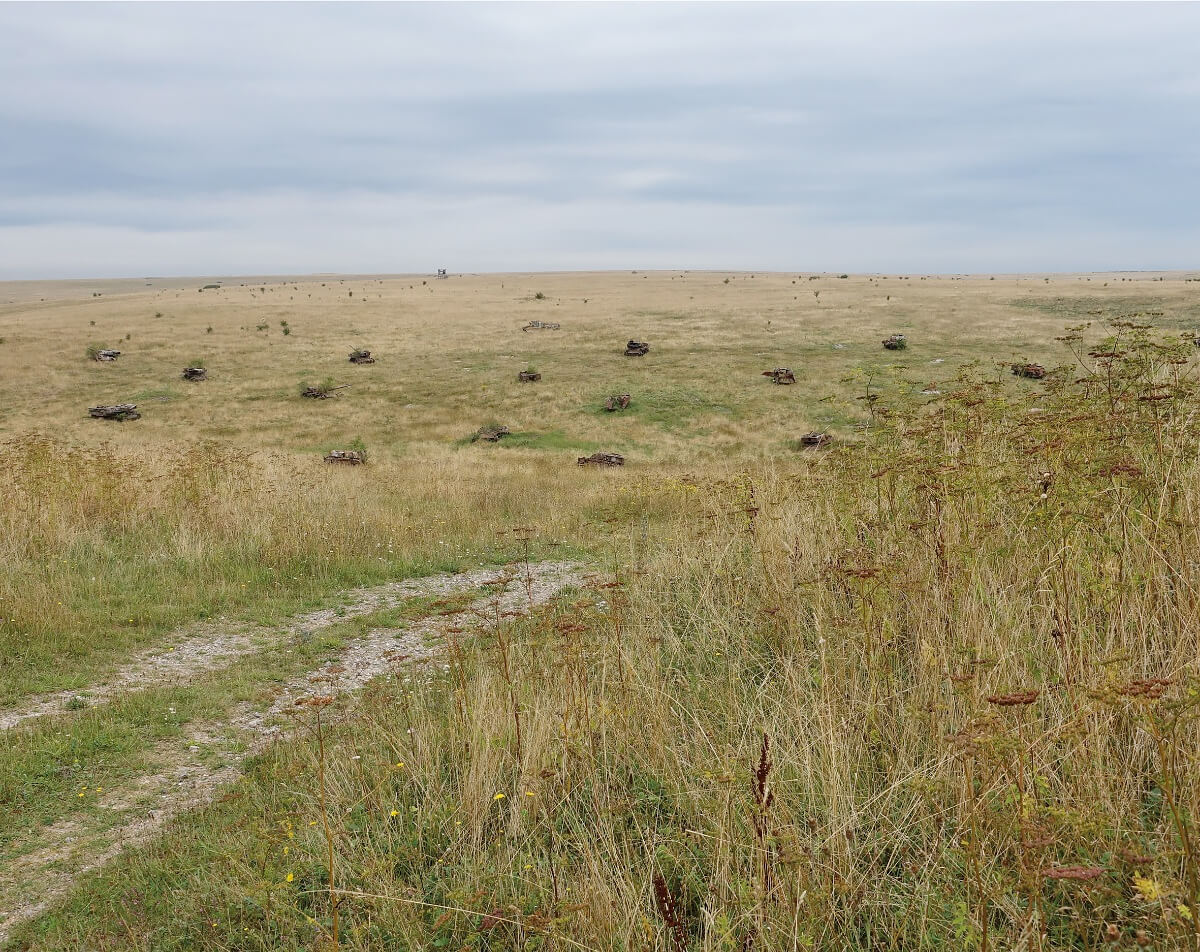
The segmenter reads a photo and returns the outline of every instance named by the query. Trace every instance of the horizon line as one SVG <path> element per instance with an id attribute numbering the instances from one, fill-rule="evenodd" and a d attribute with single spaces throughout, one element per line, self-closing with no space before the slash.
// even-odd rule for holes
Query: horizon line
<path id="1" fill-rule="evenodd" d="M 844 274 L 850 277 L 950 277 L 963 278 L 986 277 L 1025 277 L 1129 275 L 1173 275 L 1200 274 L 1199 264 L 1196 268 L 1140 268 L 1081 270 L 1013 271 L 883 271 L 819 270 L 764 268 L 643 268 L 478 270 L 447 271 L 447 277 L 523 275 L 616 274 L 649 274 L 668 273 L 777 275 L 788 274 L 839 277 Z M 386 278 L 439 277 L 435 271 L 359 272 L 317 271 L 307 272 L 264 271 L 235 274 L 226 272 L 200 272 L 179 274 L 53 277 L 49 276 L 0 278 L 0 284 L 68 282 L 197 280 L 207 278 L 241 279 L 246 278 Z"/>

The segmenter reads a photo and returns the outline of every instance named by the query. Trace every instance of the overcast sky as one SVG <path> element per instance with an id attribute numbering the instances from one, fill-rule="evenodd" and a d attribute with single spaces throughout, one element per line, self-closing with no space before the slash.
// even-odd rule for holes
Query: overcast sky
<path id="1" fill-rule="evenodd" d="M 655 268 L 977 272 L 1200 268 L 1200 4 L 563 5 L 553 4 L 0 4 L 0 278 L 263 273 L 456 271 Z"/>

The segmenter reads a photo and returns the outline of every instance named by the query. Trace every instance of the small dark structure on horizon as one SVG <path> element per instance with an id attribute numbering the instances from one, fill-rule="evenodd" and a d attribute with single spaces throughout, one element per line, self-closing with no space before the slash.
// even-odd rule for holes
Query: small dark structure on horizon
<path id="1" fill-rule="evenodd" d="M 1011 365 L 1011 373 L 1019 377 L 1029 379 L 1041 379 L 1045 377 L 1046 373 L 1046 369 L 1042 365 L 1035 363 L 1024 363 L 1018 362 Z"/>
<path id="2" fill-rule="evenodd" d="M 610 412 L 628 409 L 631 402 L 631 395 L 627 393 L 623 394 L 615 394 L 608 397 L 604 406 L 604 410 Z"/>
<path id="3" fill-rule="evenodd" d="M 207 370 L 203 367 L 186 367 L 181 374 L 182 379 L 192 381 L 202 381 L 207 379 Z"/>
<path id="4" fill-rule="evenodd" d="M 137 404 L 125 403 L 127 404 L 93 406 L 89 408 L 89 414 L 92 418 L 116 420 L 120 421 L 135 420 L 141 417 L 137 410 Z"/>
<path id="5" fill-rule="evenodd" d="M 436 277 L 439 279 L 444 279 L 448 278 L 447 269 L 437 269 Z"/>
<path id="6" fill-rule="evenodd" d="M 776 368 L 770 371 L 761 372 L 763 376 L 771 377 L 774 384 L 781 385 L 790 385 L 796 383 L 795 375 L 791 369 L 787 368 Z"/>
<path id="7" fill-rule="evenodd" d="M 647 354 L 649 349 L 649 344 L 646 342 L 641 342 L 630 339 L 627 344 L 624 353 L 625 356 L 643 356 Z"/>
<path id="8" fill-rule="evenodd" d="M 349 353 L 349 362 L 356 364 L 371 364 L 376 362 L 370 350 L 362 349 L 355 349 Z"/>
<path id="9" fill-rule="evenodd" d="M 536 382 L 541 380 L 541 373 L 535 371 L 527 370 L 525 371 L 520 371 L 518 375 L 518 380 L 521 382 Z"/>
<path id="10" fill-rule="evenodd" d="M 93 359 L 100 362 L 114 362 L 121 354 L 120 350 L 106 349 L 100 349 L 95 351 Z"/>
<path id="11" fill-rule="evenodd" d="M 901 334 L 893 334 L 882 341 L 884 348 L 890 350 L 902 350 L 907 348 L 907 339 L 905 335 Z"/>
<path id="12" fill-rule="evenodd" d="M 827 433 L 818 431 L 814 431 L 809 433 L 803 434 L 800 438 L 800 444 L 806 448 L 817 448 L 828 445 L 832 441 L 832 437 Z"/>
<path id="13" fill-rule="evenodd" d="M 597 452 L 587 457 L 578 457 L 577 464 L 583 466 L 591 465 L 608 467 L 623 466 L 625 462 L 625 458 L 621 454 Z"/>

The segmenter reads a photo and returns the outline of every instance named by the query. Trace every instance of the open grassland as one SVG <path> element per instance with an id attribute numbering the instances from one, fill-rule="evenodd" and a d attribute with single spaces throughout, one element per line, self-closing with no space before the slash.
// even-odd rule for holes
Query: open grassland
<path id="1" fill-rule="evenodd" d="M 763 457 L 787 448 L 799 431 L 826 426 L 843 431 L 862 419 L 861 397 L 867 376 L 886 388 L 899 367 L 918 388 L 950 378 L 967 361 L 1058 360 L 1054 339 L 1066 324 L 1156 310 L 1162 326 L 1189 329 L 1200 324 L 1200 285 L 1180 279 L 1124 281 L 1114 276 L 1007 279 L 660 273 L 456 276 L 444 281 L 422 278 L 336 278 L 280 281 L 228 279 L 221 289 L 200 291 L 204 278 L 180 287 L 113 293 L 97 282 L 99 297 L 58 297 L 0 305 L 0 361 L 5 395 L 0 435 L 47 429 L 94 445 L 115 435 L 85 416 L 89 405 L 137 402 L 144 418 L 121 433 L 121 445 L 160 448 L 164 441 L 207 439 L 244 448 L 317 453 L 361 438 L 382 461 L 441 457 L 487 421 L 508 424 L 518 438 L 496 447 L 499 456 L 552 453 L 559 462 L 597 447 L 611 447 L 637 460 L 689 465 L 695 461 Z M 327 379 L 350 388 L 319 404 L 298 400 L 299 387 Z M 760 373 L 780 365 L 799 372 L 800 392 L 773 387 Z M 600 411 L 604 398 L 615 391 L 634 394 L 631 410 L 615 418 Z M 908 351 L 884 352 L 879 340 L 894 332 L 910 334 Z M 630 337 L 652 344 L 647 358 L 624 358 L 621 349 Z M 201 385 L 179 379 L 184 365 L 205 364 L 210 379 Z M 114 364 L 86 360 L 88 346 L 123 350 Z M 362 345 L 379 356 L 374 365 L 350 366 L 346 355 Z M 560 331 L 520 331 L 530 319 L 562 323 Z M 518 384 L 517 372 L 532 367 L 544 374 L 539 384 Z"/>
<path id="2" fill-rule="evenodd" d="M 30 922 L 12 924 L 17 949 L 1023 949 L 1200 948 L 1200 670 L 1200 406 L 1194 384 L 1200 285 L 1180 277 L 907 278 L 681 273 L 228 280 L 220 290 L 181 285 L 14 288 L 1 298 L 0 527 L 0 714 L 58 690 L 82 697 L 8 731 L 0 763 L 0 859 L 13 870 L 68 829 L 80 844 L 119 845 L 139 777 L 171 774 L 174 748 L 194 749 L 189 768 L 228 781 L 99 869 Z M 323 674 L 277 744 L 260 746 L 236 726 L 269 713 L 282 689 L 382 626 L 416 630 L 431 612 L 455 619 L 481 592 L 409 601 L 307 634 L 276 636 L 229 664 L 92 705 L 85 695 L 136 656 L 196 631 L 282 631 L 295 613 L 340 605 L 339 592 L 396 579 L 548 559 L 579 559 L 600 576 L 564 594 L 437 629 L 436 658 L 335 697 Z M 88 404 L 137 402 L 144 418 L 122 424 L 87 419 Z M 29 903 L 38 881 L 0 877 L 0 913 Z M 595 449 L 625 453 L 624 470 L 585 471 L 573 459 Z M 360 440 L 367 466 L 327 467 L 319 456 Z M 351 387 L 328 401 L 301 400 L 299 386 L 328 378 Z M 1052 368 L 1045 381 L 1016 381 L 1006 366 L 1019 358 Z M 492 446 L 466 440 L 487 422 L 508 424 L 515 435 Z M 800 451 L 796 437 L 813 428 L 834 433 L 833 450 Z M 43 874 L 67 880 L 87 851 L 65 851 Z M 89 344 L 123 350 L 114 365 L 86 360 Z M 761 370 L 792 367 L 797 386 L 775 387 Z M 377 364 L 352 367 L 345 356 L 358 345 L 375 351 Z M 604 414 L 604 397 L 631 392 L 629 411 Z M 627 338 L 650 341 L 646 358 L 621 356 Z M 177 375 L 200 362 L 211 379 L 193 385 Z M 883 352 L 881 338 L 905 332 L 908 350 Z M 520 331 L 528 320 L 561 322 L 561 331 Z M 515 380 L 529 366 L 544 374 L 535 385 Z"/>

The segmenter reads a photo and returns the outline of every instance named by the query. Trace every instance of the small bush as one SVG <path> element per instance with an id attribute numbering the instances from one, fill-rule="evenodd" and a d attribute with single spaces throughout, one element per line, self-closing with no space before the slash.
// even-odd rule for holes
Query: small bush
<path id="1" fill-rule="evenodd" d="M 301 395 L 306 395 L 315 394 L 323 397 L 338 388 L 332 377 L 327 377 L 316 384 L 311 384 L 306 380 L 301 383 L 299 388 Z"/>

